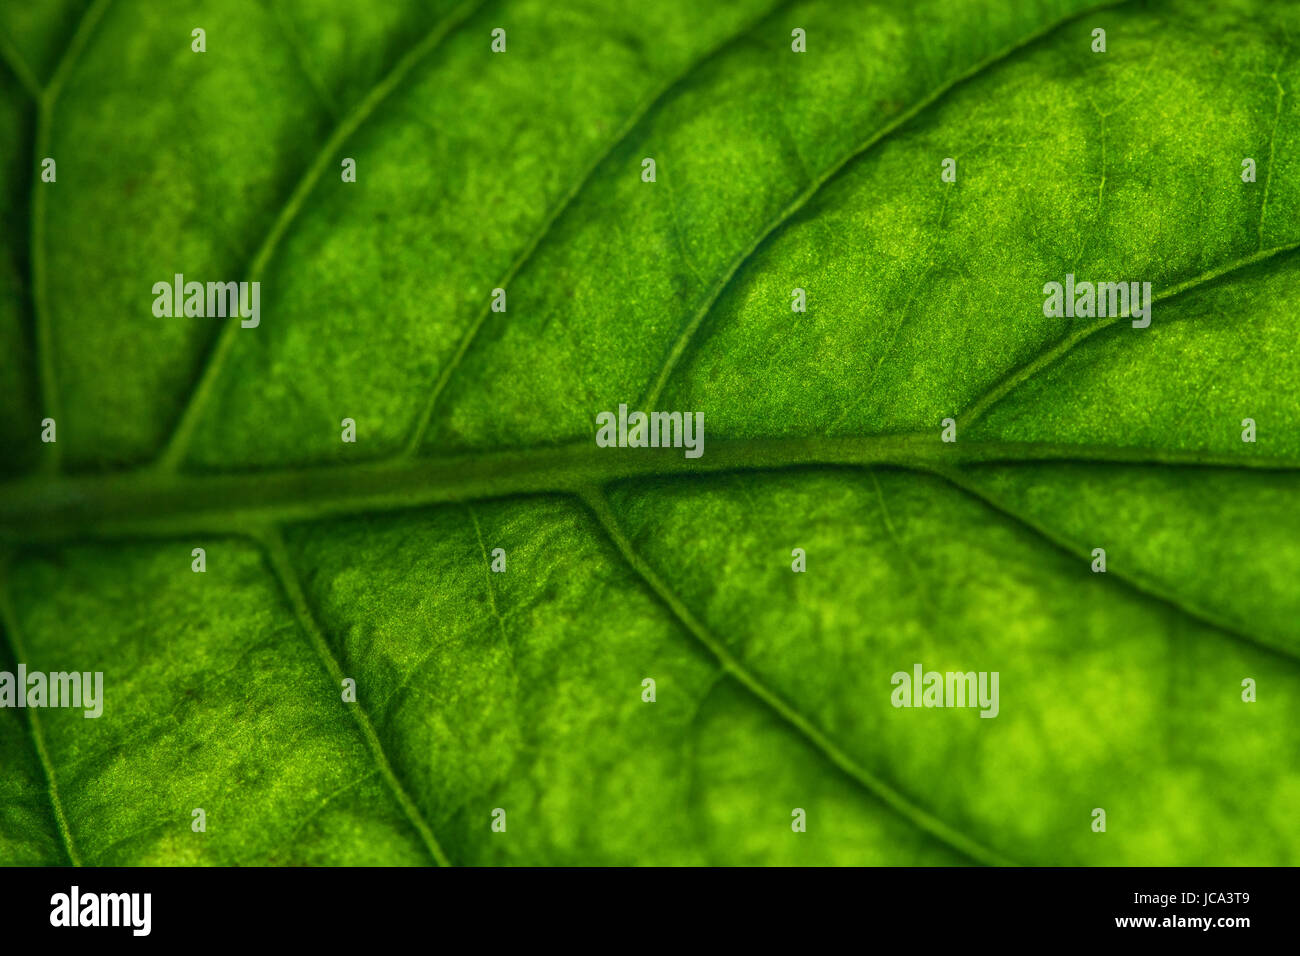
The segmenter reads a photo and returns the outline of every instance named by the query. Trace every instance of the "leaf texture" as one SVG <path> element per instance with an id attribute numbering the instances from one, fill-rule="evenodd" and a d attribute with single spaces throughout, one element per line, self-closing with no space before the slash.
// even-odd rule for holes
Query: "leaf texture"
<path id="1" fill-rule="evenodd" d="M 8 864 L 767 864 L 1294 865 L 1300 857 L 1300 588 L 1300 350 L 1294 348 L 1300 228 L 1300 7 L 1257 0 L 872 2 L 455 2 L 360 5 L 333 0 L 159 4 L 101 0 L 0 10 L 0 396 L 3 669 L 103 671 L 105 712 L 0 707 L 0 862 Z M 704 412 L 706 453 L 595 447 L 593 418 L 619 406 Z M 891 706 L 891 675 L 919 661 L 929 670 L 999 672 L 999 714 Z M 174 276 L 262 283 L 262 322 L 153 316 L 150 287 Z M 1152 323 L 1044 316 L 1042 287 L 1065 278 L 1152 283 Z M 57 443 L 38 440 L 45 416 L 58 420 Z M 57 182 L 40 181 L 43 157 L 57 158 Z M 341 419 L 356 419 L 358 441 L 340 442 Z M 190 51 L 192 28 L 206 29 L 207 53 Z"/>

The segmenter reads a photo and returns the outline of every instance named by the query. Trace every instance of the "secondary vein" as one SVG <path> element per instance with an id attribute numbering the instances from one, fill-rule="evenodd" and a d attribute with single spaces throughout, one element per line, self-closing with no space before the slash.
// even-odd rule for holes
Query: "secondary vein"
<path id="1" fill-rule="evenodd" d="M 97 0 L 83 15 L 47 86 L 38 99 L 34 148 L 29 231 L 29 253 L 38 373 L 43 416 L 53 419 L 58 427 L 61 409 L 56 369 L 53 318 L 49 302 L 45 228 L 46 220 L 47 190 L 35 171 L 50 153 L 54 111 L 63 88 L 96 27 L 112 0 Z M 62 445 L 56 441 L 43 444 L 43 468 L 50 473 L 58 473 L 60 466 Z"/>
<path id="2" fill-rule="evenodd" d="M 1020 367 L 1004 375 L 963 411 L 959 417 L 961 425 L 968 427 L 983 416 L 988 410 L 1022 385 L 1062 359 L 1082 343 L 1097 333 L 1131 318 L 1126 314 L 1106 317 L 1067 335 Z M 1300 248 L 1300 241 L 1259 251 L 1206 271 L 1174 285 L 1153 296 L 1152 303 L 1167 301 L 1248 267 Z"/>
<path id="3" fill-rule="evenodd" d="M 41 87 L 35 76 L 7 34 L 0 32 L 0 61 L 4 62 L 33 100 L 39 103 L 43 94 Z"/>
<path id="4" fill-rule="evenodd" d="M 27 707 L 26 712 L 34 748 L 46 779 L 47 791 L 53 814 L 63 847 L 71 864 L 76 867 L 82 865 L 59 794 L 54 769 L 35 708 Z M 17 622 L 9 590 L 8 557 L 0 565 L 0 622 L 15 663 L 22 663 L 28 660 L 18 633 Z"/>
<path id="5" fill-rule="evenodd" d="M 963 73 L 942 84 L 880 128 L 826 169 L 776 215 L 735 259 L 691 318 L 674 343 L 649 391 L 639 404 L 640 408 L 654 408 L 676 367 L 725 290 L 744 265 L 773 234 L 796 214 L 845 168 L 937 103 L 952 90 L 970 81 L 1066 25 L 1100 10 L 1119 5 L 1128 0 L 1110 0 L 1053 22 L 979 62 Z"/>
<path id="6" fill-rule="evenodd" d="M 404 55 L 335 128 L 285 202 L 246 270 L 247 282 L 258 281 L 275 255 L 281 241 L 339 149 L 423 59 L 437 49 L 446 37 L 481 8 L 486 0 L 464 3 Z M 230 322 L 223 326 L 204 364 L 197 383 L 154 467 L 164 471 L 176 471 L 187 452 L 195 429 L 208 403 L 231 352 L 241 327 L 240 323 Z"/>
<path id="7" fill-rule="evenodd" d="M 278 528 L 271 526 L 257 535 L 274 574 L 279 581 L 300 626 L 332 680 L 335 688 L 341 688 L 344 678 L 340 665 L 329 647 L 309 605 Z M 421 838 L 427 850 L 439 866 L 452 865 L 421 812 L 398 779 L 388 759 L 382 743 L 362 704 L 358 701 L 345 706 L 357 724 L 375 763 L 401 808 Z"/>
<path id="8" fill-rule="evenodd" d="M 1195 605 L 1137 572 L 1127 570 L 1112 562 L 1107 568 L 1107 576 L 1118 581 L 1144 597 L 1154 600 L 1199 623 L 1221 632 L 1232 639 L 1285 660 L 1289 664 L 1300 664 L 1300 656 L 1288 649 L 1272 645 L 1242 630 L 1235 624 Z M 932 473 L 1003 517 L 1009 519 L 1047 543 L 1070 556 L 1087 561 L 1092 556 L 1089 549 L 1052 530 L 1046 525 L 1021 512 L 965 475 L 950 469 L 940 469 Z"/>
<path id="9" fill-rule="evenodd" d="M 806 717 L 771 689 L 727 648 L 694 614 L 638 553 L 621 528 L 602 491 L 593 487 L 582 490 L 581 496 L 626 562 L 670 611 L 691 636 L 696 639 L 741 686 L 795 730 L 823 757 L 854 782 L 912 824 L 976 862 L 987 865 L 1015 865 L 1012 861 L 972 840 L 914 803 L 899 791 L 863 767 Z"/>
<path id="10" fill-rule="evenodd" d="M 708 51 L 644 100 L 554 207 L 495 287 L 505 289 L 532 259 L 539 247 L 559 220 L 588 185 L 596 172 L 615 151 L 668 96 L 701 68 L 752 31 L 753 25 Z M 412 457 L 417 453 L 441 397 L 491 313 L 491 301 L 485 302 L 459 341 L 456 350 L 440 371 L 402 453 Z M 793 3 L 781 3 L 764 13 L 763 20 L 787 9 Z"/>

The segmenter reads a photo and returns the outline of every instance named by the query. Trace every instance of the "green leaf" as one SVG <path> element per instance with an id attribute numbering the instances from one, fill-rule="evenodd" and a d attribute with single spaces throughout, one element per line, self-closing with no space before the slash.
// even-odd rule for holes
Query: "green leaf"
<path id="1" fill-rule="evenodd" d="M 0 708 L 0 862 L 66 864 L 1293 864 L 1300 862 L 1300 511 L 1300 350 L 1294 349 L 1300 241 L 1300 7 L 1254 0 L 1101 4 L 1070 0 L 873 3 L 345 3 L 340 0 L 159 4 L 98 0 L 0 9 L 0 395 L 2 581 L 0 670 L 104 672 L 103 716 L 66 708 Z M 596 446 L 594 416 L 619 407 L 704 412 L 704 453 Z M 262 322 L 153 316 L 151 287 L 179 272 L 196 281 L 260 281 Z M 1044 316 L 1045 282 L 1150 281 L 1152 322 Z M 892 706 L 892 675 L 925 670 L 999 673 L 999 711 Z M 57 182 L 40 181 L 43 157 L 57 159 Z"/>

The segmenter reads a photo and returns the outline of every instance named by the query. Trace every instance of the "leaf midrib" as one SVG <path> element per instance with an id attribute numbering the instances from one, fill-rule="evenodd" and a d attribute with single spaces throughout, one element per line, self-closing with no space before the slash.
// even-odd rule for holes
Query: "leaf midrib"
<path id="1" fill-rule="evenodd" d="M 201 534 L 235 534 L 326 518 L 507 497 L 551 494 L 584 497 L 617 481 L 780 470 L 891 467 L 939 477 L 1073 556 L 1077 546 L 964 478 L 961 465 L 1050 463 L 1300 472 L 1300 459 L 1125 447 L 988 441 L 945 444 L 933 433 L 914 432 L 869 438 L 714 439 L 707 456 L 687 460 L 679 449 L 645 449 L 619 455 L 588 443 L 447 459 L 400 460 L 299 470 L 211 475 L 163 475 L 153 472 L 51 480 L 36 475 L 0 501 L 0 537 L 16 543 L 49 543 L 91 537 L 111 540 L 165 538 Z M 1296 662 L 1299 658 L 1135 573 L 1113 573 L 1139 592 L 1233 638 Z"/>
<path id="2" fill-rule="evenodd" d="M 512 451 L 237 473 L 163 474 L 147 470 L 119 474 L 49 477 L 38 474 L 7 484 L 0 502 L 0 537 L 14 542 L 57 541 L 84 535 L 113 538 L 238 530 L 250 523 L 307 521 L 337 516 L 524 495 L 563 493 L 625 479 L 656 478 L 803 467 L 870 466 L 895 467 L 930 473 L 970 464 L 1061 462 L 1286 472 L 1300 471 L 1300 458 L 1118 446 L 996 441 L 941 442 L 936 430 L 867 437 L 801 437 L 709 440 L 703 457 L 688 460 L 681 449 L 602 449 L 589 442 Z"/>

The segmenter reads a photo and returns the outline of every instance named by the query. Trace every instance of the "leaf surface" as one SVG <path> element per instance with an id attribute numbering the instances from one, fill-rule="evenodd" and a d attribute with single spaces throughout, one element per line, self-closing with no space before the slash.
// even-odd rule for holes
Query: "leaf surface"
<path id="1" fill-rule="evenodd" d="M 0 708 L 0 862 L 60 864 L 1294 864 L 1300 856 L 1298 749 L 1300 364 L 1294 344 L 1300 257 L 1300 7 L 1251 0 L 1098 5 L 1075 0 L 878 3 L 408 3 L 211 3 L 173 10 L 127 0 L 1 11 L 0 300 L 3 579 L 1 669 L 104 671 L 105 712 Z M 152 316 L 150 288 L 173 276 L 262 282 L 261 323 Z M 704 412 L 706 451 L 595 448 L 593 418 L 618 407 Z M 1042 285 L 1065 278 L 1152 283 L 1152 323 L 1044 317 Z M 892 673 L 998 671 L 1000 713 L 890 706 Z M 58 182 L 39 182 L 42 156 L 58 157 Z M 58 443 L 38 442 L 44 416 L 58 419 Z M 492 28 L 507 29 L 507 53 L 490 52 Z M 807 30 L 808 53 L 790 52 L 793 28 Z M 190 52 L 193 27 L 206 29 L 208 52 Z M 492 289 L 507 289 L 508 312 L 491 312 Z M 206 549 L 207 572 L 190 572 L 193 547 Z"/>

